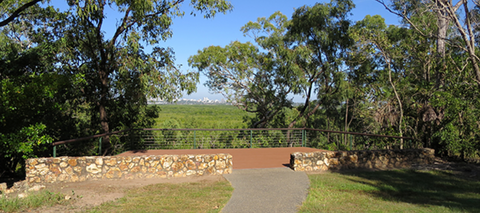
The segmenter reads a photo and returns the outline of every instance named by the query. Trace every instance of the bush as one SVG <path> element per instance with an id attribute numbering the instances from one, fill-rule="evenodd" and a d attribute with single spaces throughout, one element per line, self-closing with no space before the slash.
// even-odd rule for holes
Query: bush
<path id="1" fill-rule="evenodd" d="M 8 174 L 11 175 L 18 172 L 17 168 L 21 168 L 20 172 L 24 170 L 24 160 L 30 158 L 36 157 L 41 153 L 47 151 L 47 146 L 45 145 L 52 143 L 53 139 L 48 135 L 44 134 L 46 126 L 42 124 L 37 123 L 37 124 L 22 128 L 19 132 L 14 133 L 4 134 L 0 133 L 0 161 L 3 162 L 0 166 L 0 171 L 4 171 L 0 175 L 1 176 Z"/>

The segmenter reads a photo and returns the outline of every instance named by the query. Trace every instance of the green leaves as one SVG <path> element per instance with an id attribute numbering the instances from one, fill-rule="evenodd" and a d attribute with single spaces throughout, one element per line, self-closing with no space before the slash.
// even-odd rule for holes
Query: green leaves
<path id="1" fill-rule="evenodd" d="M 16 158 L 20 157 L 24 159 L 35 157 L 37 153 L 41 153 L 41 149 L 42 145 L 48 144 L 53 142 L 53 139 L 49 136 L 45 134 L 46 125 L 39 123 L 23 128 L 17 133 L 13 133 L 5 134 L 0 133 L 0 146 L 2 150 L 2 154 L 1 158 Z"/>
<path id="2" fill-rule="evenodd" d="M 199 51 L 197 55 L 190 57 L 189 64 L 205 74 L 208 78 L 207 84 L 212 91 L 223 94 L 227 98 L 249 112 L 257 112 L 257 121 L 251 123 L 256 127 L 267 127 L 276 115 L 280 116 L 283 107 L 291 107 L 290 95 L 294 94 L 306 96 L 305 108 L 296 119 L 306 115 L 306 108 L 308 108 L 313 97 L 312 91 L 318 94 L 320 100 L 325 95 L 332 92 L 332 87 L 341 87 L 344 75 L 340 75 L 343 55 L 346 48 L 352 43 L 347 33 L 349 22 L 346 18 L 347 14 L 354 5 L 351 1 L 336 1 L 330 4 L 317 4 L 313 7 L 304 7 L 297 9 L 290 20 L 280 12 L 276 12 L 268 17 L 258 18 L 256 22 L 248 22 L 241 30 L 246 36 L 250 36 L 255 39 L 256 44 L 233 42 L 224 47 L 211 46 Z"/>
<path id="3" fill-rule="evenodd" d="M 228 1 L 224 0 L 191 0 L 191 4 L 193 8 L 199 12 L 204 14 L 204 18 L 213 18 L 218 12 L 226 14 L 225 13 L 232 10 L 233 8 L 232 4 Z M 192 11 L 192 14 L 195 15 L 195 11 Z"/>
<path id="4" fill-rule="evenodd" d="M 198 72 L 181 72 L 174 63 L 174 52 L 169 48 L 153 46 L 153 51 L 145 51 L 145 45 L 157 45 L 160 41 L 170 38 L 173 34 L 170 28 L 173 18 L 185 14 L 180 9 L 184 1 L 142 0 L 125 1 L 121 0 L 68 0 L 69 7 L 61 13 L 52 6 L 35 5 L 8 26 L 1 29 L 0 38 L 0 84 L 0 132 L 4 135 L 27 135 L 34 141 L 48 141 L 46 137 L 34 137 L 35 130 L 26 128 L 38 123 L 44 123 L 37 128 L 57 139 L 68 139 L 93 134 L 99 132 L 134 127 L 144 127 L 152 124 L 152 117 L 158 109 L 154 107 L 146 110 L 147 98 L 152 97 L 172 101 L 180 97 L 183 92 L 191 93 L 196 90 L 198 79 Z M 209 17 L 231 10 L 231 4 L 223 0 L 194 1 L 190 2 L 196 12 L 202 13 Z M 117 27 L 110 38 L 103 31 L 106 19 L 105 6 L 119 13 L 118 23 L 112 24 Z M 25 2 L 1 1 L 2 6 L 0 10 L 11 11 Z M 92 147 L 86 146 L 80 148 L 73 146 L 67 148 L 75 153 Z M 21 150 L 31 151 L 28 144 L 19 148 L 12 148 L 12 153 Z"/>

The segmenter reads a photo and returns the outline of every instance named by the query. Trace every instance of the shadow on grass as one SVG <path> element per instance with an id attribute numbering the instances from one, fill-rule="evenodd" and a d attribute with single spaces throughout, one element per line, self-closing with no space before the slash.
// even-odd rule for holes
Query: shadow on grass
<path id="1" fill-rule="evenodd" d="M 392 170 L 388 171 L 374 171 L 340 172 L 347 180 L 358 183 L 372 186 L 375 190 L 366 190 L 362 192 L 388 201 L 405 202 L 420 205 L 427 205 L 443 206 L 453 210 L 457 210 L 469 212 L 480 212 L 480 181 L 466 178 L 460 178 L 448 171 L 427 171 L 405 170 Z"/>

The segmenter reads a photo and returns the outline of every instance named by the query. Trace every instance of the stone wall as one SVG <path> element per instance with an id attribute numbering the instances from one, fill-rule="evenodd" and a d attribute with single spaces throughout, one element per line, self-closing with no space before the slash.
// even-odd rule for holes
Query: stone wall
<path id="1" fill-rule="evenodd" d="M 430 164 L 434 162 L 434 149 L 425 148 L 423 149 L 395 150 L 354 151 L 328 151 L 305 153 L 296 152 L 291 154 L 290 165 L 291 168 L 296 171 L 319 171 L 347 169 L 383 169 L 404 168 L 419 164 Z"/>
<path id="2" fill-rule="evenodd" d="M 26 182 L 30 184 L 37 183 L 72 182 L 77 182 L 89 180 L 112 179 L 158 178 L 182 177 L 191 176 L 216 175 L 228 174 L 232 172 L 233 163 L 231 154 L 201 154 L 199 155 L 171 155 L 149 156 L 126 156 L 86 157 L 67 157 L 45 158 L 34 158 L 26 160 Z"/>

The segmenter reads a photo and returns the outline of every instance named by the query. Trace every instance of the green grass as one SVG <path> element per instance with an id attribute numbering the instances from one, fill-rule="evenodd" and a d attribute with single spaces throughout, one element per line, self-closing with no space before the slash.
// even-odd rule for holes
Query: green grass
<path id="1" fill-rule="evenodd" d="M 128 191 L 126 196 L 116 201 L 103 204 L 90 210 L 90 212 L 219 212 L 230 199 L 233 189 L 228 181 L 222 181 L 212 182 L 200 182 L 176 184 L 161 184 L 146 186 L 141 188 Z"/>
<path id="2" fill-rule="evenodd" d="M 53 206 L 59 204 L 65 204 L 70 202 L 64 199 L 64 195 L 60 193 L 53 193 L 46 190 L 43 190 L 38 192 L 29 194 L 26 198 L 16 198 L 18 197 L 9 198 L 4 195 L 0 195 L 0 212 L 15 212 L 26 211 L 30 209 L 33 209 L 45 206 Z"/>
<path id="3" fill-rule="evenodd" d="M 392 171 L 362 172 L 354 172 L 341 174 L 337 173 L 330 173 L 309 175 L 311 186 L 308 197 L 301 208 L 299 212 L 480 212 L 480 180 L 463 179 L 456 176 L 449 172 L 436 171 L 394 170 Z"/>
<path id="4" fill-rule="evenodd" d="M 217 129 L 232 128 L 245 128 L 248 126 L 243 121 L 245 116 L 253 117 L 254 114 L 246 112 L 232 105 L 160 105 L 161 110 L 159 116 L 156 120 L 157 125 L 153 128 L 172 128 L 169 126 L 165 126 L 164 123 L 168 120 L 176 120 L 179 124 L 176 128 L 213 128 Z"/>

